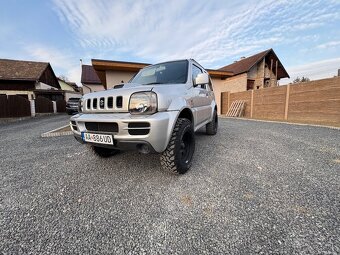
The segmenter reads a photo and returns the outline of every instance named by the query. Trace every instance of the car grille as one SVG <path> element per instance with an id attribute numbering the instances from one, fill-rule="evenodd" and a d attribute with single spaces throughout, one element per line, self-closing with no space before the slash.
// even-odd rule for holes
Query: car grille
<path id="1" fill-rule="evenodd" d="M 123 97 L 121 96 L 114 97 L 110 96 L 111 97 L 106 97 L 90 98 L 86 100 L 85 100 L 84 104 L 85 108 L 85 111 L 93 111 L 98 112 L 96 111 L 115 110 L 119 110 L 123 108 Z"/>
<path id="2" fill-rule="evenodd" d="M 87 130 L 87 131 L 104 132 L 118 133 L 118 124 L 116 123 L 110 123 L 92 122 L 85 122 L 85 126 Z"/>

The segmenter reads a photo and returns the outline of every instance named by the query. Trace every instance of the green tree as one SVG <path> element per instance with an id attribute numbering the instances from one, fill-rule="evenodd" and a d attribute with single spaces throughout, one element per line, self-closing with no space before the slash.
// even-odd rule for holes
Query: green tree
<path id="1" fill-rule="evenodd" d="M 311 80 L 307 77 L 302 76 L 302 78 L 298 77 L 297 77 L 293 80 L 293 84 L 294 83 L 309 82 Z"/>

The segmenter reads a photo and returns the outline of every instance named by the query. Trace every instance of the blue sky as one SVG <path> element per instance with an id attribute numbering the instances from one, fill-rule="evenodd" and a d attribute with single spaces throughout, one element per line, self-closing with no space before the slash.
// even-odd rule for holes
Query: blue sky
<path id="1" fill-rule="evenodd" d="M 199 1 L 176 0 L 170 1 L 149 0 L 145 1 L 75 0 L 55 0 L 48 1 L 40 0 L 0 0 L 0 58 L 44 61 L 50 62 L 57 75 L 66 75 L 69 79 L 80 83 L 80 68 L 79 59 L 83 59 L 83 63 L 89 64 L 92 58 L 153 63 L 180 58 L 194 58 L 207 68 L 218 68 L 233 62 L 243 56 L 248 56 L 272 47 L 292 78 L 303 75 L 315 79 L 335 76 L 340 66 L 340 0 L 307 1 L 279 1 L 252 1 Z M 282 80 L 281 84 L 289 82 Z"/>

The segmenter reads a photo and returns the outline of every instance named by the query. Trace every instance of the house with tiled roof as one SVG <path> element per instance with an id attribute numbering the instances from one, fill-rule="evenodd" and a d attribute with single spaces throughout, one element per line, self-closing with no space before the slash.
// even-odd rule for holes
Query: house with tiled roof
<path id="1" fill-rule="evenodd" d="M 243 57 L 241 59 L 219 69 L 219 70 L 224 71 L 229 71 L 233 73 L 233 77 L 237 77 L 238 75 L 247 74 L 247 90 L 253 89 L 257 89 L 269 87 L 274 87 L 278 85 L 278 81 L 283 78 L 289 78 L 288 74 L 281 62 L 273 50 L 274 49 L 270 49 L 265 51 L 261 52 L 247 58 Z"/>
<path id="2" fill-rule="evenodd" d="M 81 82 L 83 86 L 83 94 L 85 94 L 93 92 L 105 90 L 104 86 L 98 76 L 98 75 L 94 69 L 93 66 L 89 65 L 82 65 Z"/>
<path id="3" fill-rule="evenodd" d="M 218 69 L 220 71 L 229 72 L 233 73 L 233 75 L 224 79 L 217 79 L 213 80 L 213 87 L 218 106 L 220 105 L 221 97 L 221 92 L 239 92 L 270 87 L 274 87 L 279 85 L 279 80 L 283 78 L 289 78 L 289 75 L 281 62 L 275 53 L 273 49 L 269 49 L 248 57 L 242 57 L 233 63 Z M 220 113 L 220 107 L 218 107 L 219 111 Z"/>
<path id="4" fill-rule="evenodd" d="M 38 96 L 43 96 L 53 100 L 63 99 L 64 96 L 58 81 L 50 64 L 46 62 L 24 61 L 20 60 L 0 59 L 0 95 L 19 95 L 29 99 L 34 99 Z"/>

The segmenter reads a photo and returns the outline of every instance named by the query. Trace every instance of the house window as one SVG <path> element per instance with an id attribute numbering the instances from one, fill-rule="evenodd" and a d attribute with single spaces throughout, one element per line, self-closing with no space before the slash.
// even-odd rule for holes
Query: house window
<path id="1" fill-rule="evenodd" d="M 265 79 L 264 84 L 264 86 L 265 88 L 270 87 L 270 80 L 269 79 Z"/>
<path id="2" fill-rule="evenodd" d="M 249 80 L 248 78 L 247 83 L 247 90 L 253 90 L 254 88 L 254 86 L 255 80 Z"/>

